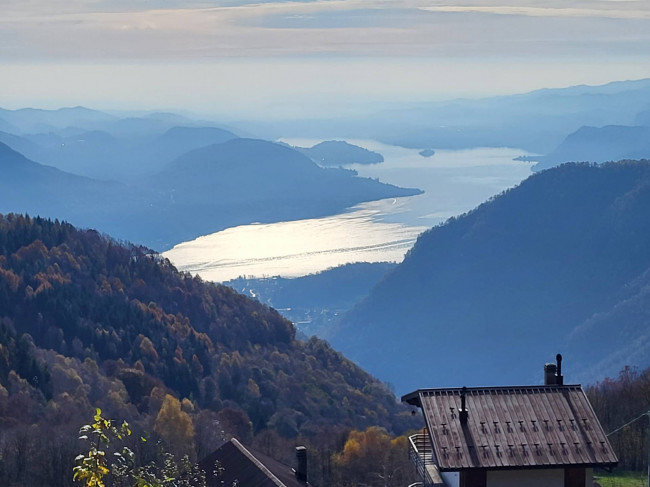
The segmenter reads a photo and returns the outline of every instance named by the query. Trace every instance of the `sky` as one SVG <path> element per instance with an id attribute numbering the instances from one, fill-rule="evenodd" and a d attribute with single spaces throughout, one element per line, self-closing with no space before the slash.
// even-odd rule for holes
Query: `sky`
<path id="1" fill-rule="evenodd" d="M 0 107 L 13 109 L 28 106 L 47 108 L 82 105 L 100 109 L 156 109 L 183 110 L 202 115 L 236 118 L 303 118 L 363 113 L 395 104 L 523 92 L 544 87 L 557 87 L 650 77 L 650 0 L 547 0 L 543 1 L 485 0 L 456 1 L 416 0 L 319 0 L 283 1 L 187 0 L 0 0 Z"/>

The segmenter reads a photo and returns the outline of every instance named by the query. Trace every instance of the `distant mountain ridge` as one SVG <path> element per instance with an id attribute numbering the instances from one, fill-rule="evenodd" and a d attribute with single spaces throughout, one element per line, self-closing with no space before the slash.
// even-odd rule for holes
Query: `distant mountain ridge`
<path id="1" fill-rule="evenodd" d="M 334 137 L 377 140 L 384 143 L 417 149 L 462 149 L 484 147 L 512 147 L 538 154 L 547 154 L 559 145 L 566 136 L 583 126 L 628 125 L 643 124 L 644 116 L 642 112 L 650 106 L 650 79 L 613 82 L 597 86 L 577 86 L 542 89 L 526 93 L 477 98 L 406 104 L 402 107 L 384 110 L 370 115 L 325 120 L 295 121 L 250 124 L 267 137 L 321 137 L 324 132 Z"/>
<path id="2" fill-rule="evenodd" d="M 637 159 L 650 158 L 650 126 L 630 126 L 608 125 L 603 127 L 583 127 L 568 136 L 557 148 L 547 155 L 540 158 L 540 162 L 534 166 L 534 170 L 539 171 L 566 162 L 577 162 L 586 161 L 598 163 L 628 159 Z"/>
<path id="3" fill-rule="evenodd" d="M 502 145 L 521 148 L 533 152 L 545 153 L 561 142 L 562 138 L 584 125 L 601 126 L 610 124 L 632 125 L 641 108 L 650 104 L 650 79 L 615 82 L 599 86 L 576 86 L 565 88 L 543 89 L 516 95 L 509 95 L 473 100 L 459 100 L 437 103 L 409 110 L 388 113 L 379 119 L 386 125 L 391 125 L 392 133 L 387 130 L 381 135 L 380 140 L 421 148 L 459 148 Z"/>
<path id="4" fill-rule="evenodd" d="M 54 110 L 49 110 L 30 108 L 24 108 L 16 110 L 9 110 L 0 108 L 0 117 L 13 126 L 22 133 L 33 133 L 48 132 L 76 126 L 88 129 L 95 129 L 102 126 L 102 125 L 115 122 L 118 118 L 103 112 L 78 106 L 76 107 L 66 107 Z"/>
<path id="5" fill-rule="evenodd" d="M 73 211 L 76 207 L 83 212 L 86 205 L 91 201 L 108 204 L 117 198 L 116 202 L 121 201 L 125 194 L 120 194 L 121 184 L 96 181 L 91 179 L 67 173 L 53 167 L 42 165 L 28 159 L 4 144 L 0 143 L 0 169 L 2 173 L 0 180 L 0 212 L 10 211 L 14 206 L 32 210 L 48 208 L 52 212 L 68 213 L 67 208 Z"/>
<path id="6" fill-rule="evenodd" d="M 321 166 L 344 166 L 354 164 L 375 164 L 383 162 L 384 159 L 382 155 L 359 146 L 343 141 L 337 141 L 333 140 L 319 143 L 310 148 L 295 147 L 296 149 L 309 157 Z"/>
<path id="7" fill-rule="evenodd" d="M 639 360 L 632 365 L 645 366 L 649 364 L 647 345 L 650 341 L 647 318 L 650 313 L 646 293 L 650 264 L 650 161 L 633 161 L 601 164 L 567 164 L 538 173 L 516 187 L 469 212 L 423 234 L 401 264 L 373 289 L 369 296 L 343 318 L 332 344 L 382 379 L 393 383 L 399 392 L 419 387 L 527 383 L 541 381 L 541 364 L 556 352 L 564 353 L 574 380 L 592 381 L 606 374 L 616 374 L 628 360 Z M 387 356 L 400 358 L 396 361 L 383 360 Z"/>
<path id="8" fill-rule="evenodd" d="M 132 135 L 126 138 L 120 137 L 103 130 L 76 130 L 71 134 L 45 133 L 18 135 L 0 132 L 0 142 L 4 143 L 34 160 L 57 167 L 65 171 L 93 178 L 119 180 L 127 183 L 161 170 L 166 164 L 185 153 L 198 148 L 227 141 L 238 137 L 233 132 L 214 127 L 196 127 L 174 126 L 157 135 Z"/>

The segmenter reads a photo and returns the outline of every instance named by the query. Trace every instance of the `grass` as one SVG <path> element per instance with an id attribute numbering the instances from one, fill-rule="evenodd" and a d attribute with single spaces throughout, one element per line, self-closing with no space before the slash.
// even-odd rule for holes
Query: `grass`
<path id="1" fill-rule="evenodd" d="M 648 481 L 646 473 L 634 472 L 616 472 L 611 474 L 600 472 L 594 476 L 594 481 L 602 487 L 648 487 Z"/>

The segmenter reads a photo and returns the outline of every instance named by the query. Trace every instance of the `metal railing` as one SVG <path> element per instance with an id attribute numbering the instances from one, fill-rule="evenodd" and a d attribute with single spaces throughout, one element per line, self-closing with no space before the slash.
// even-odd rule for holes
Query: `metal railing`
<path id="1" fill-rule="evenodd" d="M 415 467 L 418 474 L 423 479 L 423 485 L 426 486 L 435 485 L 427 469 L 427 465 L 433 465 L 432 448 L 431 442 L 428 433 L 419 433 L 409 437 L 409 458 L 411 462 Z"/>

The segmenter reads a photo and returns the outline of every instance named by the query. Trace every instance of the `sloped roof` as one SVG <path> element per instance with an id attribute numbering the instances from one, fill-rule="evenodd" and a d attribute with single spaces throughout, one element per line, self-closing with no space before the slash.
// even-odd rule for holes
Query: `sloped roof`
<path id="1" fill-rule="evenodd" d="M 593 466 L 610 467 L 616 465 L 618 461 L 587 398 L 579 385 L 552 385 L 545 386 L 466 388 L 466 409 L 469 416 L 464 424 L 460 421 L 459 412 L 461 405 L 461 388 L 443 389 L 425 389 L 416 391 L 403 397 L 403 401 L 421 407 L 432 442 L 436 463 L 441 471 L 457 471 L 477 468 L 496 469 L 547 468 L 569 466 Z"/>
<path id="2" fill-rule="evenodd" d="M 229 487 L 236 481 L 238 486 L 243 487 L 247 486 L 272 487 L 305 487 L 310 484 L 297 480 L 291 467 L 244 446 L 237 439 L 233 438 L 199 462 L 199 466 L 207 473 L 207 487 L 225 486 Z M 224 470 L 218 478 L 212 475 L 216 461 L 219 461 Z"/>

